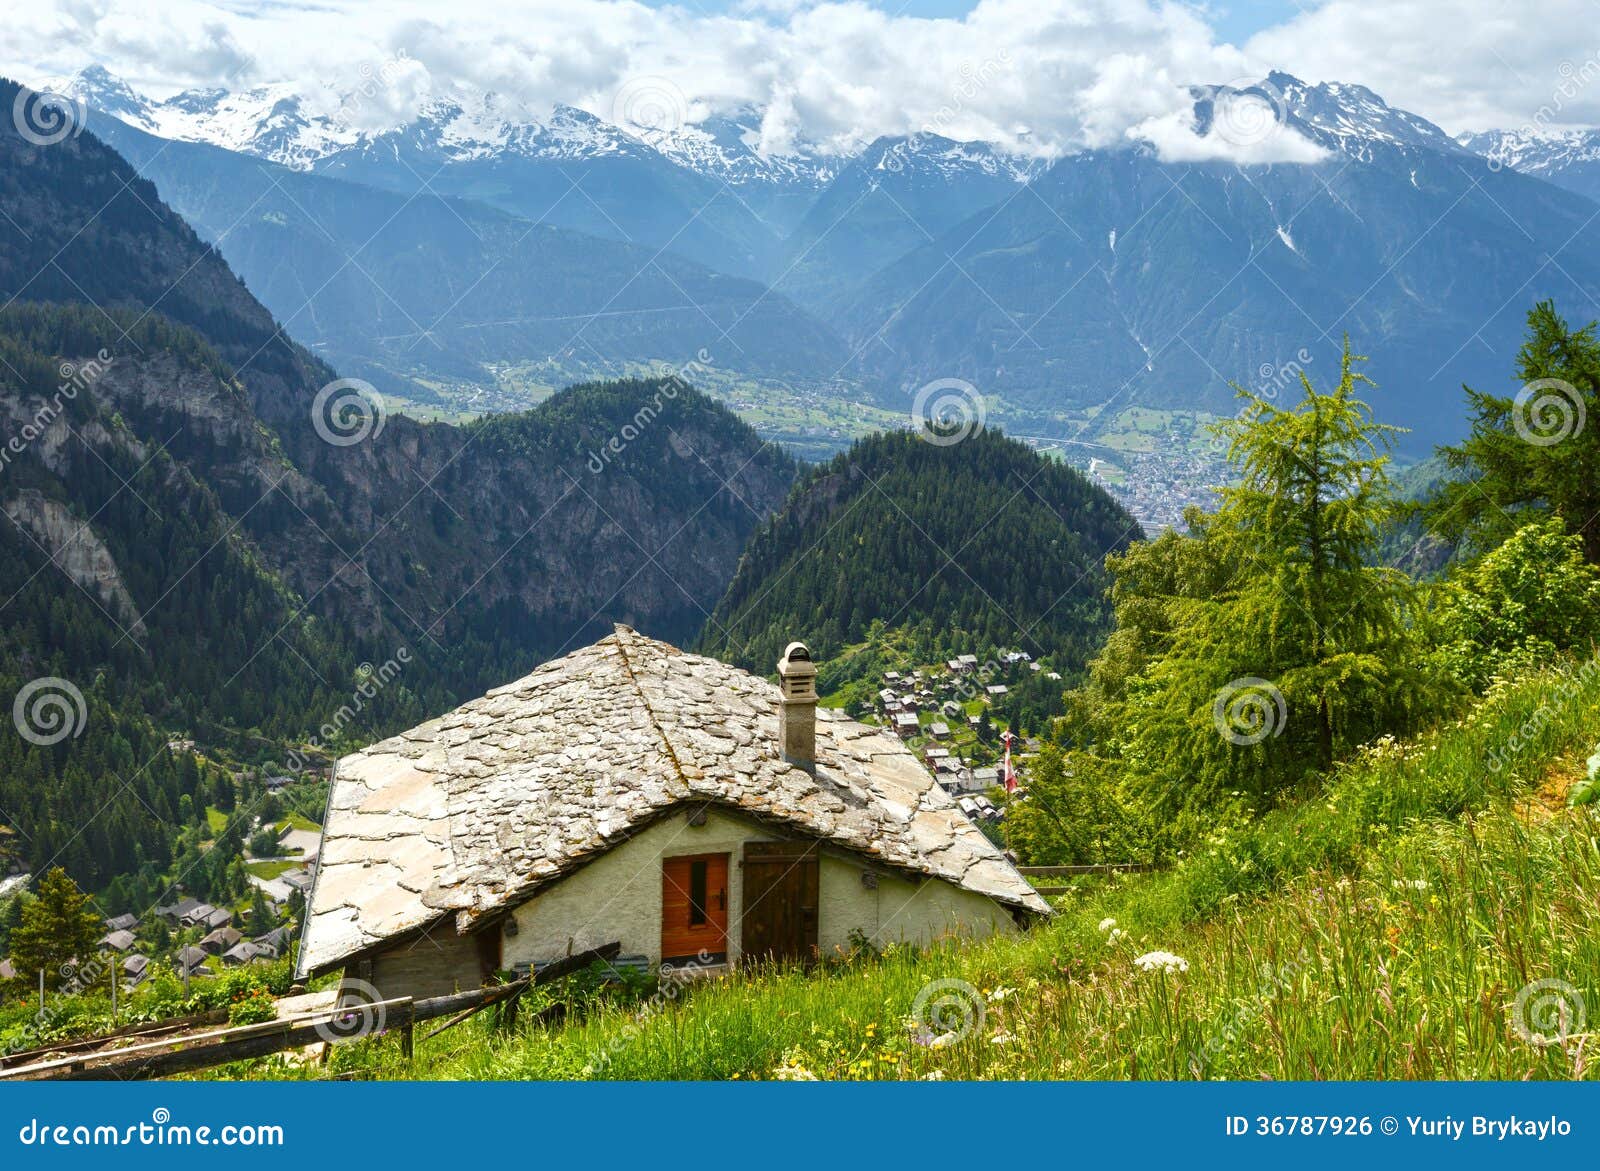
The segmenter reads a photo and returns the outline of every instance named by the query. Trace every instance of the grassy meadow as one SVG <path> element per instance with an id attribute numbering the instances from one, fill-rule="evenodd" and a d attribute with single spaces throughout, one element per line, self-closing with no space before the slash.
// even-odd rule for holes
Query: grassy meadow
<path id="1" fill-rule="evenodd" d="M 1085 882 L 1058 901 L 1059 915 L 1023 935 L 920 952 L 900 948 L 840 958 L 825 971 L 748 973 L 676 993 L 643 987 L 621 994 L 583 982 L 545 997 L 566 1002 L 565 1024 L 530 1024 L 532 1001 L 509 1030 L 486 1014 L 419 1044 L 413 1061 L 402 1058 L 396 1038 L 381 1036 L 336 1049 L 326 1069 L 279 1056 L 209 1075 L 255 1077 L 731 1079 L 1295 1079 L 1597 1078 L 1600 1056 L 1586 1022 L 1600 1011 L 1600 822 L 1592 811 L 1565 809 L 1564 792 L 1580 776 L 1600 722 L 1600 668 L 1592 662 L 1495 683 L 1464 717 L 1409 741 L 1381 740 L 1338 767 L 1324 786 L 1239 829 L 1222 831 L 1168 872 Z"/>

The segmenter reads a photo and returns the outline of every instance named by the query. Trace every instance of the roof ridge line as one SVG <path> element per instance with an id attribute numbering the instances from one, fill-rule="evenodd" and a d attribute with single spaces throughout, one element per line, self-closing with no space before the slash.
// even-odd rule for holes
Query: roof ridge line
<path id="1" fill-rule="evenodd" d="M 619 624 L 614 631 L 619 657 L 629 681 L 633 686 L 641 704 L 665 751 L 675 774 L 686 789 L 692 789 L 676 752 L 671 744 L 663 725 L 645 693 L 628 655 L 626 643 L 627 637 L 636 634 L 633 630 Z"/>

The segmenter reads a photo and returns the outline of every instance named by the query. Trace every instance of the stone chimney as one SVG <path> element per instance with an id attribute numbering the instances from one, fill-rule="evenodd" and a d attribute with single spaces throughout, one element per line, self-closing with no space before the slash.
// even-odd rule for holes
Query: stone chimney
<path id="1" fill-rule="evenodd" d="M 777 664 L 780 690 L 779 709 L 779 748 L 785 760 L 809 772 L 815 772 L 816 677 L 817 671 L 806 645 L 792 641 Z"/>

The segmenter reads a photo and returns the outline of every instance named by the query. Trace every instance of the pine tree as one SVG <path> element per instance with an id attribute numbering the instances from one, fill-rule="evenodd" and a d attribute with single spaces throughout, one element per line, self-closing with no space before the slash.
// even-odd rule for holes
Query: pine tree
<path id="1" fill-rule="evenodd" d="M 47 989 L 56 989 L 69 979 L 75 966 L 93 956 L 102 930 L 102 923 L 89 907 L 90 901 L 61 867 L 55 867 L 40 880 L 35 896 L 22 910 L 20 922 L 12 932 L 10 940 L 11 960 L 19 979 L 34 980 L 42 969 Z"/>

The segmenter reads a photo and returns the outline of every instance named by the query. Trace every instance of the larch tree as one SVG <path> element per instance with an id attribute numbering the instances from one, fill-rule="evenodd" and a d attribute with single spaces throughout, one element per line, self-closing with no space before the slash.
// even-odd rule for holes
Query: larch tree
<path id="1" fill-rule="evenodd" d="M 1230 799 L 1256 810 L 1271 804 L 1283 790 L 1332 765 L 1341 751 L 1379 732 L 1399 728 L 1431 688 L 1410 643 L 1411 582 L 1402 573 L 1377 565 L 1380 538 L 1398 510 L 1387 471 L 1395 428 L 1378 422 L 1356 391 L 1366 380 L 1346 342 L 1337 385 L 1322 392 L 1303 373 L 1301 400 L 1283 406 L 1238 386 L 1239 415 L 1218 425 L 1238 482 L 1219 490 L 1220 507 L 1187 537 L 1147 546 L 1146 555 L 1125 558 L 1120 570 L 1154 587 L 1153 597 L 1123 596 L 1119 613 L 1143 613 L 1150 624 L 1141 653 L 1150 656 L 1136 677 L 1125 680 L 1123 754 L 1132 770 L 1157 787 L 1156 804 L 1209 805 Z"/>
<path id="2" fill-rule="evenodd" d="M 1582 540 L 1587 561 L 1600 565 L 1600 343 L 1593 324 L 1573 330 L 1546 300 L 1529 312 L 1527 336 L 1519 352 L 1515 374 L 1522 387 L 1515 395 L 1499 395 L 1465 388 L 1472 419 L 1471 433 L 1461 444 L 1440 448 L 1453 474 L 1429 501 L 1430 524 L 1448 537 L 1468 539 L 1479 548 L 1491 548 L 1533 517 L 1558 513 Z"/>

